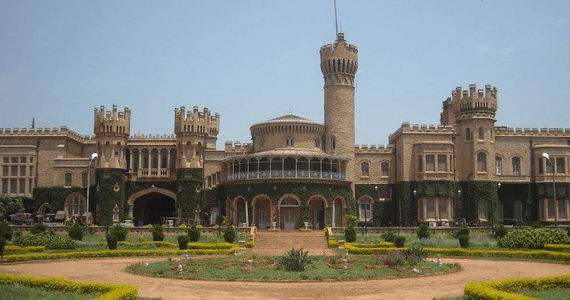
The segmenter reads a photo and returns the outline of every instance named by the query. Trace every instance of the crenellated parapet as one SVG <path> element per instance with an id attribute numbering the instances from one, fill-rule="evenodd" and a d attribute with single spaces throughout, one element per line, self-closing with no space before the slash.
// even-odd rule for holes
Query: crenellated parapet
<path id="1" fill-rule="evenodd" d="M 495 114 L 497 110 L 497 88 L 486 84 L 484 89 L 477 89 L 476 84 L 470 84 L 468 90 L 463 90 L 459 87 L 452 91 L 451 102 L 451 108 L 453 109 L 454 115 L 456 121 L 468 118 L 478 117 L 479 118 L 487 118 L 495 120 Z M 444 110 L 445 108 L 445 100 L 444 102 Z"/>
<path id="2" fill-rule="evenodd" d="M 203 108 L 203 111 L 199 112 L 198 106 L 193 106 L 192 111 L 186 111 L 186 107 L 182 106 L 179 108 L 175 108 L 175 131 L 176 135 L 191 135 L 214 136 L 218 136 L 220 121 L 220 115 L 216 113 L 212 115 L 208 108 Z"/>
<path id="3" fill-rule="evenodd" d="M 374 153 L 391 154 L 393 150 L 392 145 L 387 145 L 387 146 L 382 144 L 376 145 L 369 145 L 364 144 L 360 145 L 355 145 L 355 153 Z"/>
<path id="4" fill-rule="evenodd" d="M 495 127 L 495 136 L 530 136 L 537 137 L 541 136 L 546 137 L 570 137 L 570 128 L 532 128 L 510 127 Z"/>
<path id="5" fill-rule="evenodd" d="M 453 127 L 448 125 L 421 124 L 411 124 L 408 122 L 404 122 L 396 131 L 389 136 L 389 141 L 391 145 L 397 138 L 403 134 L 427 134 L 425 133 L 434 134 L 453 134 L 455 131 Z"/>
<path id="6" fill-rule="evenodd" d="M 354 80 L 358 65 L 358 50 L 356 46 L 347 43 L 343 33 L 338 33 L 337 39 L 334 44 L 328 44 L 321 47 L 320 52 L 321 62 L 320 66 L 325 82 L 325 86 L 330 85 L 347 85 L 354 86 Z"/>
<path id="7" fill-rule="evenodd" d="M 0 136 L 66 136 L 76 141 L 81 142 L 85 142 L 93 140 L 93 136 L 86 135 L 82 135 L 69 129 L 65 126 L 60 126 L 62 127 L 58 127 L 48 128 L 50 127 L 42 128 L 37 127 L 33 128 L 0 128 Z"/>
<path id="8" fill-rule="evenodd" d="M 253 144 L 251 143 L 243 143 L 239 141 L 226 141 L 224 147 L 225 145 L 224 149 L 226 152 L 237 153 L 248 153 L 253 152 Z"/>
<path id="9" fill-rule="evenodd" d="M 119 111 L 117 106 L 113 104 L 112 110 L 105 110 L 104 105 L 94 109 L 94 131 L 95 135 L 108 135 L 117 136 L 128 137 L 130 133 L 131 110 L 126 106 L 123 111 Z"/>

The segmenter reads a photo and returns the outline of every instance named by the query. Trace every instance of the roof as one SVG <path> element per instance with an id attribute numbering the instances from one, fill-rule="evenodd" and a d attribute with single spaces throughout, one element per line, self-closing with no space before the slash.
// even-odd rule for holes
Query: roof
<path id="1" fill-rule="evenodd" d="M 285 115 L 265 121 L 254 124 L 252 127 L 255 126 L 263 124 L 285 123 L 301 123 L 310 124 L 321 125 L 323 124 L 307 119 L 292 114 L 290 113 Z"/>

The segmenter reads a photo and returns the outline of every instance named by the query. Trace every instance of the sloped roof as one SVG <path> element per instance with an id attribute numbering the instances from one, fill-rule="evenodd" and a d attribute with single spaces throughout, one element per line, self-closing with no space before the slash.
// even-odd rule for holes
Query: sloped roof
<path id="1" fill-rule="evenodd" d="M 290 113 L 285 115 L 278 117 L 265 121 L 254 124 L 252 127 L 258 125 L 264 124 L 283 123 L 302 123 L 311 124 L 322 125 L 321 123 L 300 117 L 296 115 Z"/>

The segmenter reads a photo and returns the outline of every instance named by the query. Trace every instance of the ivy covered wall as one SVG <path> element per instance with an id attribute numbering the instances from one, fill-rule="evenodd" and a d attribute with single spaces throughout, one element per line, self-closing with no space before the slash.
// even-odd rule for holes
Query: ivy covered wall
<path id="1" fill-rule="evenodd" d="M 362 196 L 368 196 L 372 198 L 374 202 L 373 205 L 373 217 L 370 223 L 374 226 L 393 226 L 398 224 L 398 203 L 393 198 L 389 201 L 379 201 L 378 194 L 375 188 L 376 184 L 359 184 L 355 186 L 355 198 L 357 202 Z"/>
<path id="2" fill-rule="evenodd" d="M 528 184 L 502 184 L 498 192 L 498 201 L 502 203 L 503 207 L 503 219 L 515 219 L 514 204 L 516 201 L 520 201 L 522 205 L 522 217 L 524 222 L 528 224 L 532 223 L 533 221 L 537 219 L 538 205 L 537 201 L 533 201 L 532 192 L 532 185 Z"/>
<path id="3" fill-rule="evenodd" d="M 460 181 L 459 185 L 462 192 L 460 196 L 462 204 L 462 214 L 455 217 L 456 221 L 464 217 L 467 222 L 476 222 L 478 219 L 478 206 L 479 200 L 487 200 L 488 216 L 489 223 L 497 224 L 497 200 L 498 202 L 497 193 L 497 182 L 493 181 Z M 486 226 L 491 224 L 482 224 Z"/>
<path id="4" fill-rule="evenodd" d="M 96 191 L 94 199 L 98 207 L 95 211 L 95 220 L 100 225 L 112 225 L 112 214 L 114 206 L 117 205 L 121 212 L 125 212 L 126 204 L 127 199 L 125 195 L 126 191 L 125 178 L 125 171 L 120 169 L 104 170 L 98 169 L 96 172 Z M 120 222 L 124 221 L 125 215 L 124 213 L 120 215 Z"/>
<path id="5" fill-rule="evenodd" d="M 86 188 L 76 187 L 67 188 L 65 187 L 55 186 L 53 187 L 40 187 L 34 188 L 33 193 L 33 198 L 25 202 L 24 203 L 27 212 L 32 213 L 36 213 L 40 205 L 44 203 L 49 203 L 52 208 L 52 213 L 64 210 L 65 200 L 69 194 L 76 192 L 86 195 Z M 90 203 L 90 210 L 95 207 L 94 203 Z M 94 189 L 91 189 L 90 194 L 91 192 L 90 199 L 93 199 L 91 195 L 93 195 Z"/>

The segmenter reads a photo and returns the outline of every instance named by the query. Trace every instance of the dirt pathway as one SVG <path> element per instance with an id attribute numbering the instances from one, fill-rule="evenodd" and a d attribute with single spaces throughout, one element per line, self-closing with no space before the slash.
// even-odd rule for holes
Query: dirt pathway
<path id="1" fill-rule="evenodd" d="M 71 280 L 111 282 L 135 285 L 139 287 L 139 296 L 148 297 L 160 297 L 164 299 L 344 299 L 431 299 L 462 295 L 465 282 L 516 277 L 529 277 L 566 274 L 570 273 L 570 265 L 515 261 L 496 261 L 465 259 L 443 259 L 444 262 L 459 262 L 463 267 L 463 271 L 450 274 L 417 278 L 369 280 L 337 282 L 325 282 L 283 283 L 200 281 L 149 277 L 130 274 L 124 271 L 126 266 L 138 262 L 147 262 L 160 260 L 165 258 L 107 258 L 107 259 L 43 262 L 6 265 L 0 265 L 0 272 L 43 277 L 64 277 Z"/>

